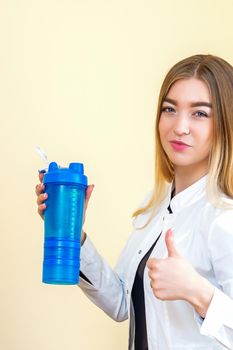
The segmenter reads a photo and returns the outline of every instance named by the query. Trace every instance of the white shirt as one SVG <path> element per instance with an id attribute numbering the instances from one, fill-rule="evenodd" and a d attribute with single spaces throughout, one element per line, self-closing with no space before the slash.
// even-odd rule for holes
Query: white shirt
<path id="1" fill-rule="evenodd" d="M 155 297 L 150 286 L 147 267 L 145 268 L 144 277 L 145 304 L 148 342 L 149 350 L 167 350 L 171 349 L 208 350 L 233 349 L 233 210 L 215 208 L 207 199 L 205 187 L 207 178 L 204 177 L 183 191 L 179 193 L 170 201 L 171 195 L 171 189 L 153 220 L 143 229 L 137 229 L 147 223 L 150 213 L 139 215 L 134 221 L 134 228 L 120 256 L 115 271 L 110 267 L 98 253 L 88 237 L 81 248 L 81 256 L 80 269 L 91 282 L 92 286 L 82 278 L 79 285 L 85 294 L 111 317 L 117 321 L 122 321 L 129 318 L 129 349 L 134 350 L 134 317 L 131 296 L 131 292 L 136 271 L 142 258 L 147 252 L 161 232 L 163 232 L 150 256 L 161 259 L 168 256 L 164 238 L 167 228 L 173 228 L 175 245 L 180 254 L 184 256 L 202 276 L 209 280 L 216 288 L 211 302 L 204 320 L 198 315 L 190 304 L 182 300 L 172 301 L 161 301 Z M 172 215 L 167 210 L 169 203 L 172 210 Z"/>

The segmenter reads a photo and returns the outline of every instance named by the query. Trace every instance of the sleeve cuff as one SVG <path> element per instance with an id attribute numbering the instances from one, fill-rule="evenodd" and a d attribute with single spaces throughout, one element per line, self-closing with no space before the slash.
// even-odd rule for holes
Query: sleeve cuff
<path id="1" fill-rule="evenodd" d="M 225 294 L 217 288 L 215 287 L 214 294 L 206 314 L 205 319 L 204 319 L 194 310 L 194 317 L 200 329 L 200 333 L 204 335 L 211 336 L 211 338 L 214 334 L 218 333 L 223 325 L 228 323 L 228 315 L 232 309 L 232 300 Z M 229 320 L 232 319 L 232 314 Z"/>
<path id="2" fill-rule="evenodd" d="M 90 285 L 94 287 L 98 287 L 99 283 L 101 282 L 101 278 L 103 271 L 104 267 L 104 263 L 103 260 L 96 249 L 94 245 L 88 236 L 87 236 L 82 246 L 81 245 L 80 258 L 80 271 L 81 271 L 84 276 L 85 274 L 86 279 L 83 279 L 81 275 L 80 281 L 86 284 L 90 284 L 86 281 L 89 280 L 91 284 Z"/>

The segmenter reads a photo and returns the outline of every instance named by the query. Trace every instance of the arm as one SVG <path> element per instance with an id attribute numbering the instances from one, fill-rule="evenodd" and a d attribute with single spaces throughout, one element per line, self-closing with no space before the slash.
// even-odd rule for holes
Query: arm
<path id="1" fill-rule="evenodd" d="M 127 299 L 129 303 L 128 287 L 126 286 L 125 275 L 131 261 L 134 250 L 134 241 L 136 228 L 134 227 L 132 232 L 128 239 L 124 248 L 118 259 L 118 261 L 115 269 L 113 270 L 99 254 L 93 245 L 90 239 L 84 235 L 81 251 L 81 260 L 80 269 L 82 273 L 79 286 L 89 299 L 116 321 L 123 321 L 128 318 L 128 313 L 129 305 L 127 305 Z M 151 194 L 146 196 L 143 204 L 145 204 Z M 135 218 L 132 223 L 135 225 Z M 140 237 L 142 237 L 142 233 L 140 231 Z"/>
<path id="2" fill-rule="evenodd" d="M 79 286 L 85 294 L 91 301 L 105 312 L 112 318 L 117 321 L 123 321 L 128 318 L 127 305 L 123 278 L 120 278 L 120 268 L 118 263 L 118 273 L 115 272 L 99 254 L 89 238 L 87 237 L 84 242 L 81 249 L 80 264 L 80 269 L 85 276 L 85 279 L 80 276 L 80 281 Z M 88 283 L 87 278 L 92 284 Z"/>
<path id="3" fill-rule="evenodd" d="M 208 245 L 209 247 L 209 251 L 216 279 L 219 287 L 215 289 L 213 297 L 206 313 L 204 321 L 197 318 L 200 324 L 200 333 L 206 335 L 213 337 L 228 349 L 233 349 L 233 215 L 232 210 L 226 210 L 224 213 L 215 219 L 211 226 Z"/>

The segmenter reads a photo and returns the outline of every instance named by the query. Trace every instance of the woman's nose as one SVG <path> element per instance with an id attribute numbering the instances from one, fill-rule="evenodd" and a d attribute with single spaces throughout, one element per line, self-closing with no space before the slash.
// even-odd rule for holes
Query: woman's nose
<path id="1" fill-rule="evenodd" d="M 182 136 L 183 134 L 187 135 L 190 134 L 190 128 L 189 123 L 187 119 L 187 117 L 183 116 L 178 116 L 176 120 L 176 122 L 174 126 L 174 133 L 179 136 Z"/>

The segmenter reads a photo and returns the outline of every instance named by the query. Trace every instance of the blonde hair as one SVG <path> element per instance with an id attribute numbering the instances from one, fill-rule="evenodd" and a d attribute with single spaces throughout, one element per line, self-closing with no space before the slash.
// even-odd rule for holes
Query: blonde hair
<path id="1" fill-rule="evenodd" d="M 159 121 L 163 102 L 173 84 L 180 79 L 187 79 L 193 77 L 203 81 L 208 87 L 211 95 L 213 110 L 214 128 L 213 143 L 209 161 L 209 166 L 207 190 L 207 194 L 210 201 L 216 206 L 221 206 L 220 193 L 225 195 L 233 200 L 233 103 L 233 67 L 227 62 L 221 58 L 211 55 L 203 55 L 199 54 L 186 58 L 174 65 L 167 74 L 162 85 L 159 96 L 155 129 L 155 170 L 154 189 L 151 197 L 149 201 L 144 207 L 140 208 L 133 213 L 133 217 L 146 212 L 150 209 L 156 210 L 165 197 L 166 193 L 167 185 L 173 181 L 174 177 L 174 172 L 173 165 L 167 156 L 162 147 L 158 129 Z"/>

